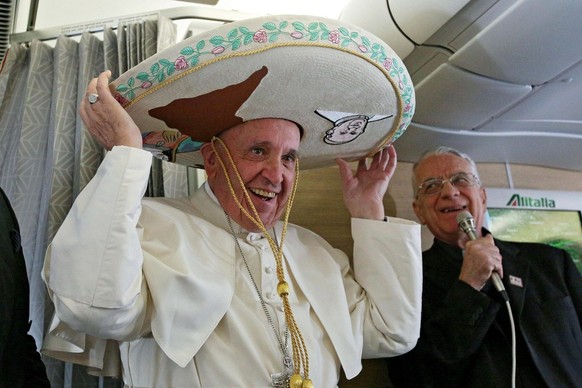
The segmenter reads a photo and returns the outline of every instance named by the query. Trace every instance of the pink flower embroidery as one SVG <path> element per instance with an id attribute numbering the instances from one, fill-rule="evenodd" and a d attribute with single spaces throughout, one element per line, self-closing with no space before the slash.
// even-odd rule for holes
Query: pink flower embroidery
<path id="1" fill-rule="evenodd" d="M 116 101 L 122 105 L 124 105 L 130 101 L 126 99 L 120 94 L 118 93 L 115 93 L 114 97 Z"/>
<path id="2" fill-rule="evenodd" d="M 362 45 L 358 45 L 358 49 L 363 53 L 365 53 L 369 50 L 365 47 L 367 46 Z"/>
<path id="3" fill-rule="evenodd" d="M 150 81 L 145 81 L 141 84 L 141 88 L 144 89 L 146 89 L 152 86 L 152 82 Z"/>
<path id="4" fill-rule="evenodd" d="M 390 69 L 392 65 L 392 58 L 388 58 L 384 61 L 383 65 L 386 70 L 390 70 Z"/>
<path id="5" fill-rule="evenodd" d="M 412 105 L 408 104 L 404 107 L 404 112 L 407 112 L 411 110 L 411 106 Z"/>
<path id="6" fill-rule="evenodd" d="M 329 41 L 335 44 L 339 44 L 340 36 L 339 31 L 335 30 L 329 33 Z"/>
<path id="7" fill-rule="evenodd" d="M 404 89 L 404 85 L 402 81 L 399 81 L 398 86 L 400 90 L 403 90 Z"/>
<path id="8" fill-rule="evenodd" d="M 212 54 L 217 55 L 225 51 L 225 47 L 223 46 L 215 46 L 211 51 Z"/>
<path id="9" fill-rule="evenodd" d="M 254 34 L 253 39 L 256 43 L 266 43 L 268 39 L 266 30 L 262 29 L 260 29 Z"/>
<path id="10" fill-rule="evenodd" d="M 183 70 L 189 67 L 186 60 L 184 56 L 181 56 L 177 58 L 174 64 L 175 71 L 176 70 Z"/>
<path id="11" fill-rule="evenodd" d="M 295 31 L 291 33 L 290 36 L 295 39 L 301 39 L 303 37 L 303 33 L 302 33 L 298 31 Z"/>

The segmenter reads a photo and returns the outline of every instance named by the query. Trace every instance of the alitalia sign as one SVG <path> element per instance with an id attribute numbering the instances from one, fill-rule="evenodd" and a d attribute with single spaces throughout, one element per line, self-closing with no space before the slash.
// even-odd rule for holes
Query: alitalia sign
<path id="1" fill-rule="evenodd" d="M 514 193 L 510 198 L 506 205 L 508 207 L 518 207 L 541 208 L 556 208 L 556 204 L 554 200 L 546 197 L 531 197 Z"/>
<path id="2" fill-rule="evenodd" d="M 574 192 L 550 190 L 538 190 L 522 189 L 486 188 L 487 200 L 487 208 L 535 209 L 562 210 L 573 210 L 582 211 L 582 193 L 578 192 Z"/>

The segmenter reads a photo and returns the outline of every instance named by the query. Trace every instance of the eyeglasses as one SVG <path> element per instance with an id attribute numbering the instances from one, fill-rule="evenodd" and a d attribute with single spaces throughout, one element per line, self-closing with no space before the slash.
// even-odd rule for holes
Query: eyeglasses
<path id="1" fill-rule="evenodd" d="M 450 182 L 453 187 L 460 188 L 464 188 L 471 187 L 479 183 L 479 179 L 475 175 L 461 172 L 453 175 L 447 179 L 443 179 L 433 178 L 428 179 L 418 186 L 418 194 L 427 195 L 434 195 L 440 192 L 446 182 Z"/>

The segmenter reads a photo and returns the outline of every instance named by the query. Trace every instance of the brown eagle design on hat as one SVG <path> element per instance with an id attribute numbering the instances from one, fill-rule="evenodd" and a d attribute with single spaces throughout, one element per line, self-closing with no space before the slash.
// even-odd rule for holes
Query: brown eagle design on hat
<path id="1" fill-rule="evenodd" d="M 235 116 L 239 109 L 257 88 L 261 81 L 268 73 L 268 67 L 264 66 L 252 74 L 245 80 L 240 83 L 232 85 L 195 97 L 177 99 L 166 105 L 149 110 L 150 116 L 164 121 L 168 127 L 176 129 L 182 134 L 189 136 L 192 140 L 200 142 L 208 142 L 216 135 L 243 122 L 242 118 Z"/>

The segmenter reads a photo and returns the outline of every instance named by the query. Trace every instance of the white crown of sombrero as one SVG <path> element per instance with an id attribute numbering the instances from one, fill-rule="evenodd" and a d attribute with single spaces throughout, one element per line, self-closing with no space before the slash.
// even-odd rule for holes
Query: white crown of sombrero
<path id="1" fill-rule="evenodd" d="M 280 118 L 292 121 L 301 126 L 303 134 L 300 150 L 301 168 L 314 168 L 333 164 L 336 158 L 354 160 L 371 155 L 397 139 L 404 131 L 412 119 L 415 102 L 414 89 L 409 75 L 402 61 L 388 45 L 372 34 L 356 26 L 335 20 L 311 16 L 285 15 L 255 18 L 230 23 L 189 38 L 153 56 L 126 72 L 110 84 L 111 91 L 134 120 L 142 132 L 145 147 L 158 157 L 182 164 L 199 167 L 203 165 L 199 148 L 213 136 L 239 123 L 262 118 Z"/>

